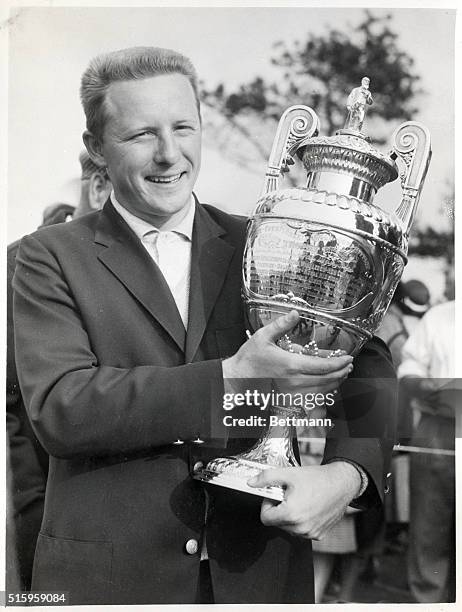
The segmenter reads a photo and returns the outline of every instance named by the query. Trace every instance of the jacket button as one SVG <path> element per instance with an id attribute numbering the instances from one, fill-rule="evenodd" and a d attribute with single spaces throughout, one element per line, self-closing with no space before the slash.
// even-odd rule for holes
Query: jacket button
<path id="1" fill-rule="evenodd" d="M 189 555 L 193 555 L 197 553 L 198 549 L 198 541 L 194 539 L 190 539 L 186 542 L 185 546 L 185 550 Z"/>

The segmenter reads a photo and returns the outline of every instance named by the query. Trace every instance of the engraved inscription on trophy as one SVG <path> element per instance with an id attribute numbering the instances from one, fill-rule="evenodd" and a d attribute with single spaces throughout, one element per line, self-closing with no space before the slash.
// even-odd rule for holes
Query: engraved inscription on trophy
<path id="1" fill-rule="evenodd" d="M 244 281 L 251 296 L 271 299 L 280 294 L 293 293 L 300 301 L 298 306 L 336 311 L 352 307 L 368 293 L 372 290 L 374 277 L 372 261 L 364 250 L 344 235 L 327 230 L 309 222 L 299 223 L 296 227 L 287 220 L 263 219 L 258 226 L 258 233 L 250 238 L 244 261 Z"/>

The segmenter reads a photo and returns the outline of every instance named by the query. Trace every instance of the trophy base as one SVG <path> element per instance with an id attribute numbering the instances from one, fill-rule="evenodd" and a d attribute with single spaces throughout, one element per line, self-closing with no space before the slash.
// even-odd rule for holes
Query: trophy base
<path id="1" fill-rule="evenodd" d="M 193 478 L 202 482 L 216 485 L 281 502 L 284 498 L 284 490 L 281 486 L 257 487 L 251 487 L 246 483 L 249 479 L 259 474 L 263 470 L 277 467 L 266 464 L 235 457 L 229 457 L 216 459 L 208 463 L 205 468 L 201 467 L 194 472 Z"/>

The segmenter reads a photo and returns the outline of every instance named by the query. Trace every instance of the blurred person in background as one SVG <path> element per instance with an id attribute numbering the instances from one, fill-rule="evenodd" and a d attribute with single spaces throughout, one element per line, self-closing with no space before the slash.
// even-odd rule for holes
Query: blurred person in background
<path id="1" fill-rule="evenodd" d="M 352 602 L 354 595 L 354 591 L 359 577 L 367 577 L 369 582 L 378 576 L 387 534 L 387 550 L 391 547 L 402 552 L 409 519 L 408 498 L 409 482 L 407 471 L 403 469 L 402 462 L 408 462 L 408 453 L 395 453 L 392 459 L 391 471 L 393 483 L 383 505 L 360 512 L 350 508 L 340 522 L 320 541 L 313 541 L 313 552 L 315 575 L 315 601 Z M 404 282 L 400 282 L 396 290 L 389 308 L 376 335 L 386 343 L 392 355 L 394 366 L 398 367 L 401 362 L 401 350 L 410 334 L 430 306 L 430 294 L 425 284 L 415 279 Z M 410 438 L 413 425 L 411 412 L 407 403 L 403 402 L 399 405 L 397 429 L 397 439 Z M 322 458 L 322 440 L 311 439 L 310 444 L 310 454 L 301 455 L 305 463 L 319 463 Z M 336 582 L 332 579 L 335 573 L 338 577 Z M 385 518 L 388 524 L 386 530 Z M 331 600 L 333 593 L 335 598 Z"/>
<path id="2" fill-rule="evenodd" d="M 401 362 L 401 355 L 402 347 L 420 319 L 430 307 L 430 294 L 428 289 L 424 283 L 418 280 L 413 279 L 406 282 L 400 282 L 396 290 L 391 303 L 385 315 L 381 325 L 376 333 L 387 345 L 392 355 L 394 366 L 398 367 Z"/>
<path id="3" fill-rule="evenodd" d="M 73 218 L 77 218 L 85 214 L 101 209 L 107 200 L 112 190 L 112 185 L 109 178 L 106 167 L 96 165 L 85 149 L 80 152 L 79 159 L 81 170 L 81 187 L 79 203 L 74 213 Z"/>
<path id="4" fill-rule="evenodd" d="M 410 463 L 410 524 L 408 566 L 408 579 L 410 591 L 417 603 L 433 603 L 454 601 L 455 593 L 455 460 L 453 451 L 455 447 L 455 409 L 461 398 L 460 393 L 444 380 L 455 377 L 455 325 L 454 272 L 452 268 L 446 276 L 446 302 L 431 308 L 423 317 L 404 345 L 398 375 L 408 397 L 418 399 L 420 418 L 415 429 L 411 445 L 422 448 L 423 452 L 412 452 Z"/>
<path id="5" fill-rule="evenodd" d="M 314 575 L 315 603 L 337 603 L 351 601 L 355 582 L 363 566 L 358 555 L 358 541 L 355 520 L 355 515 L 360 511 L 350 507 L 339 522 L 335 524 L 323 538 L 312 542 L 313 555 Z M 321 427 L 317 433 L 318 437 L 304 438 L 307 447 L 301 455 L 302 465 L 316 465 L 321 464 L 324 451 L 325 438 Z M 311 418 L 325 417 L 326 411 L 316 407 L 310 414 Z M 339 566 L 339 579 L 334 584 L 333 575 L 335 566 Z M 309 431 L 310 436 L 316 435 L 312 426 Z M 334 590 L 335 598 L 331 598 Z"/>
<path id="6" fill-rule="evenodd" d="M 43 221 L 41 227 L 52 225 L 68 221 L 99 209 L 103 206 L 110 194 L 112 187 L 105 167 L 97 166 L 91 159 L 86 150 L 82 150 L 79 156 L 79 161 L 81 169 L 80 184 L 80 195 L 77 207 L 64 203 L 52 204 L 45 209 L 43 215 Z"/>
<path id="7" fill-rule="evenodd" d="M 9 460 L 8 465 L 8 486 L 10 493 L 8 501 L 7 520 L 8 537 L 7 544 L 6 585 L 10 591 L 17 591 L 18 580 L 22 590 L 30 590 L 33 560 L 37 537 L 41 525 L 48 467 L 48 455 L 37 439 L 29 423 L 19 386 L 14 355 L 14 345 L 12 299 L 12 280 L 16 265 L 16 257 L 20 240 L 8 245 L 7 252 L 7 366 L 6 389 L 6 418 Z M 62 223 L 102 207 L 110 193 L 111 185 L 105 169 L 94 164 L 85 150 L 78 156 L 81 168 L 81 187 L 79 201 L 77 207 L 65 203 L 53 204 L 45 209 L 41 227 Z"/>
<path id="8" fill-rule="evenodd" d="M 394 365 L 398 369 L 402 358 L 402 349 L 406 341 L 420 320 L 430 307 L 430 294 L 426 285 L 421 281 L 413 279 L 406 282 L 400 282 L 396 290 L 389 308 L 380 327 L 376 333 L 387 345 L 392 355 Z M 385 497 L 384 512 L 387 525 L 386 534 L 386 551 L 404 553 L 408 538 L 409 508 L 409 453 L 395 451 L 392 458 L 391 469 L 392 474 L 389 494 Z M 399 396 L 397 423 L 397 439 L 403 444 L 407 444 L 412 436 L 413 426 L 413 412 L 410 408 L 411 399 L 401 388 Z"/>

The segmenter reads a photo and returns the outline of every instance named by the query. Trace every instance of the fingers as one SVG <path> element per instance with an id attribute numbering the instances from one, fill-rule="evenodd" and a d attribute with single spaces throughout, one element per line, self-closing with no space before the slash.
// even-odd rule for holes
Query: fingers
<path id="1" fill-rule="evenodd" d="M 277 503 L 268 499 L 263 499 L 261 507 L 260 516 L 262 524 L 266 526 L 275 526 L 283 528 L 292 526 L 287 522 L 286 515 L 285 502 Z"/>
<path id="2" fill-rule="evenodd" d="M 274 343 L 284 334 L 290 331 L 299 321 L 299 313 L 295 310 L 293 310 L 288 313 L 279 317 L 256 332 L 263 338 Z"/>
<path id="3" fill-rule="evenodd" d="M 261 507 L 260 516 L 262 524 L 266 526 L 271 526 L 278 527 L 293 535 L 297 535 L 307 537 L 309 527 L 309 523 L 303 515 L 294 511 L 293 505 L 289 500 L 284 500 L 279 503 L 269 499 L 263 499 Z"/>
<path id="4" fill-rule="evenodd" d="M 267 468 L 269 469 L 264 469 L 256 476 L 248 480 L 247 484 L 252 487 L 262 487 L 278 485 L 288 487 L 292 486 L 290 480 L 290 474 L 287 473 L 287 470 L 293 471 L 291 468 Z"/>
<path id="5" fill-rule="evenodd" d="M 290 375 L 282 376 L 273 379 L 275 386 L 279 389 L 301 389 L 305 387 L 314 388 L 336 388 L 347 378 L 353 369 L 353 365 L 348 365 L 339 370 L 325 374 L 317 374 L 309 369 L 301 372 L 297 372 Z"/>
<path id="6" fill-rule="evenodd" d="M 260 518 L 264 525 L 277 527 L 291 534 L 312 539 L 321 539 L 330 528 L 343 516 L 350 497 L 345 498 L 344 490 L 351 489 L 350 484 L 344 480 L 344 476 L 337 469 L 333 471 L 329 466 L 314 466 L 310 467 L 267 469 L 248 481 L 248 485 L 263 487 L 273 485 L 283 486 L 285 490 L 284 500 L 278 504 L 268 498 L 262 501 Z"/>
<path id="7" fill-rule="evenodd" d="M 348 355 L 337 357 L 333 357 L 329 359 L 321 357 L 306 356 L 296 354 L 291 356 L 293 359 L 291 363 L 295 370 L 303 374 L 318 375 L 323 376 L 334 375 L 338 376 L 343 374 L 344 370 L 348 373 L 353 369 L 348 367 L 352 364 L 353 358 L 352 356 Z"/>
<path id="8" fill-rule="evenodd" d="M 244 365 L 241 369 L 242 376 L 249 376 L 249 368 L 253 376 L 262 374 L 270 378 L 283 380 L 285 388 L 292 389 L 317 387 L 321 391 L 333 390 L 340 385 L 352 370 L 353 357 L 349 355 L 343 355 L 327 358 L 319 356 L 305 355 L 298 352 L 291 353 L 275 345 L 280 338 L 291 331 L 300 322 L 300 315 L 295 309 L 279 317 L 260 329 L 243 345 L 241 359 Z M 298 376 L 300 381 L 295 380 Z"/>
<path id="9" fill-rule="evenodd" d="M 350 364 L 341 369 L 327 374 L 323 375 L 323 381 L 327 384 L 336 383 L 338 384 L 344 381 L 343 380 L 347 378 L 353 369 L 353 366 Z"/>
<path id="10" fill-rule="evenodd" d="M 297 372 L 315 375 L 323 375 L 339 371 L 352 363 L 353 357 L 349 355 L 338 356 L 327 359 L 325 358 L 294 353 L 291 353 L 287 356 L 288 360 L 290 354 L 290 363 L 293 367 L 294 372 Z M 260 337 L 272 343 L 276 343 L 282 335 L 292 330 L 299 321 L 300 317 L 296 310 L 293 310 L 288 313 L 279 317 L 258 331 Z"/>

